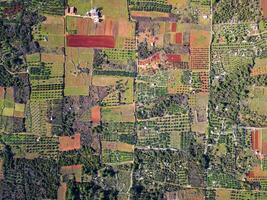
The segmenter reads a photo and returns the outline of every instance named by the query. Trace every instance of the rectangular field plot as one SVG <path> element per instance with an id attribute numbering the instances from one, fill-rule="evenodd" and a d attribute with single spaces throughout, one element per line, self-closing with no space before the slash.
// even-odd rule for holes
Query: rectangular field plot
<path id="1" fill-rule="evenodd" d="M 14 97 L 14 89 L 13 87 L 9 87 L 5 88 L 4 87 L 0 87 L 0 115 L 7 117 L 11 117 L 24 118 L 25 116 L 24 117 L 25 104 L 21 103 L 16 103 Z"/>
<path id="2" fill-rule="evenodd" d="M 129 6 L 130 10 L 139 11 L 152 11 L 163 12 L 170 13 L 172 6 L 167 4 L 167 1 L 163 0 L 152 0 L 146 1 L 134 0 L 130 0 L 129 2 Z"/>
<path id="3" fill-rule="evenodd" d="M 51 78 L 47 80 L 32 80 L 31 82 L 32 86 L 31 99 L 38 100 L 46 99 L 47 100 L 55 99 L 59 99 L 63 98 L 63 78 Z"/>
<path id="4" fill-rule="evenodd" d="M 168 73 L 164 71 L 161 71 L 157 73 L 152 75 L 140 75 L 137 77 L 136 84 L 136 94 L 137 102 L 141 102 L 143 103 L 151 101 L 156 98 L 163 96 L 164 96 L 167 94 L 168 74 Z"/>
<path id="5" fill-rule="evenodd" d="M 44 136 L 50 136 L 51 134 L 51 125 L 52 124 L 48 123 L 47 109 L 48 111 L 48 102 L 46 101 L 31 101 L 33 102 L 28 102 L 26 106 L 26 114 L 27 118 L 26 123 L 26 128 L 28 132 L 32 132 L 34 134 Z"/>
<path id="6" fill-rule="evenodd" d="M 79 150 L 81 147 L 80 135 L 79 133 L 75 133 L 75 135 L 71 136 L 60 136 L 59 139 L 59 149 L 60 151 L 64 151 Z"/>
<path id="7" fill-rule="evenodd" d="M 116 39 L 116 48 L 120 49 L 131 50 L 136 50 L 137 48 L 137 42 L 135 37 L 133 36 L 126 37 L 122 37 L 118 36 Z"/>
<path id="8" fill-rule="evenodd" d="M 101 134 L 101 139 L 107 141 L 115 141 L 122 142 L 130 144 L 135 144 L 136 142 L 135 123 L 131 122 L 110 122 L 108 123 L 103 123 L 103 130 Z"/>
<path id="9" fill-rule="evenodd" d="M 170 199 L 182 197 L 182 198 L 190 200 L 205 200 L 205 194 L 204 190 L 198 189 L 193 189 L 189 188 L 191 189 L 182 189 L 178 191 L 168 192 L 165 193 L 164 196 L 166 199 Z"/>
<path id="10" fill-rule="evenodd" d="M 192 131 L 200 133 L 205 133 L 208 127 L 208 118 L 207 114 L 208 104 L 208 94 L 204 93 L 200 93 L 196 94 L 192 94 L 190 98 L 194 101 L 194 105 L 189 106 L 191 107 L 193 116 Z"/>
<path id="11" fill-rule="evenodd" d="M 259 154 L 266 155 L 267 153 L 267 130 L 266 128 L 262 128 L 256 129 L 254 128 L 250 130 L 251 142 L 251 148 L 255 153 L 256 154 L 261 153 Z M 263 168 L 265 168 L 264 166 Z M 264 162 L 263 163 L 264 165 Z"/>
<path id="12" fill-rule="evenodd" d="M 209 172 L 208 173 L 207 180 L 207 184 L 211 187 L 219 187 L 236 189 L 240 189 L 241 187 L 241 182 L 235 178 L 235 177 L 230 174 L 228 174 L 218 171 L 211 171 Z"/>
<path id="13" fill-rule="evenodd" d="M 92 36 L 78 35 L 68 35 L 66 39 L 67 39 L 67 43 L 66 41 L 68 47 L 74 47 L 93 48 L 114 48 L 115 46 L 115 40 L 113 36 L 108 36 L 96 35 Z"/>
<path id="14" fill-rule="evenodd" d="M 193 69 L 208 69 L 209 63 L 209 49 L 207 48 L 197 48 L 191 47 L 190 50 L 191 50 L 190 59 L 190 68 Z"/>
<path id="15" fill-rule="evenodd" d="M 216 199 L 219 200 L 223 200 L 228 199 L 232 200 L 245 199 L 257 199 L 262 200 L 267 198 L 267 192 L 265 191 L 255 191 L 244 190 L 222 189 L 216 189 Z"/>
<path id="16" fill-rule="evenodd" d="M 40 47 L 41 46 L 48 49 L 48 51 L 52 48 L 59 48 L 64 47 L 65 40 L 64 33 L 65 33 L 64 26 L 64 19 L 62 16 L 58 16 L 46 15 L 46 20 L 37 26 L 35 30 L 34 31 L 34 39 L 35 39 L 40 43 Z"/>
<path id="17" fill-rule="evenodd" d="M 54 158 L 57 156 L 58 150 L 58 139 L 55 137 L 40 137 L 35 135 L 31 135 L 27 133 L 23 133 L 21 134 L 16 134 L 8 135 L 10 134 L 2 135 L 0 136 L 0 140 L 1 140 L 12 147 L 12 149 L 16 155 L 16 157 L 25 158 L 31 159 L 39 157 L 48 158 Z"/>
<path id="18" fill-rule="evenodd" d="M 267 179 L 267 171 L 263 170 L 262 166 L 259 164 L 255 165 L 247 174 L 246 177 L 249 182 L 258 181 L 266 181 Z"/>
<path id="19" fill-rule="evenodd" d="M 31 100 L 42 100 L 61 99 L 63 96 L 63 81 L 64 63 L 64 59 L 63 55 L 52 54 L 48 53 L 44 53 L 40 54 L 37 53 L 26 57 L 27 63 L 29 67 L 29 71 L 31 87 Z"/>
<path id="20" fill-rule="evenodd" d="M 79 17 L 73 16 L 66 16 L 66 20 L 65 24 L 66 22 L 66 25 L 65 29 L 66 27 L 66 32 L 69 34 L 76 34 L 78 33 L 77 28 L 77 24 L 78 24 L 77 22 Z"/>
<path id="21" fill-rule="evenodd" d="M 134 122 L 135 120 L 134 111 L 135 113 L 135 105 L 133 104 L 130 104 L 126 105 L 114 106 L 102 107 L 101 110 L 101 117 L 103 122 Z"/>
<path id="22" fill-rule="evenodd" d="M 108 95 L 102 100 L 101 105 L 104 106 L 112 106 L 124 104 L 132 104 L 134 100 L 133 81 L 135 80 L 131 77 L 116 76 L 98 75 L 94 75 L 92 79 L 92 85 L 97 86 L 106 86 L 110 87 L 110 90 Z"/>
<path id="23" fill-rule="evenodd" d="M 251 88 L 249 96 L 250 96 L 249 100 L 248 101 L 249 108 L 253 111 L 257 112 L 258 114 L 267 116 L 267 100 L 266 102 L 267 96 L 267 87 L 258 87 L 256 86 Z"/>
<path id="24" fill-rule="evenodd" d="M 255 64 L 252 70 L 252 76 L 265 75 L 267 74 L 267 58 L 263 59 L 256 59 Z"/>
<path id="25" fill-rule="evenodd" d="M 122 49 L 106 49 L 108 50 L 104 50 L 104 52 L 107 56 L 109 60 L 117 62 L 127 63 L 128 60 L 134 60 L 136 56 L 136 52 L 134 51 Z"/>
<path id="26" fill-rule="evenodd" d="M 184 93 L 190 93 L 191 89 L 192 90 L 190 85 L 189 84 L 185 84 L 182 82 L 183 70 L 170 70 L 168 76 L 168 92 L 169 94 Z"/>
<path id="27" fill-rule="evenodd" d="M 89 88 L 91 80 L 90 71 L 92 69 L 93 55 L 93 50 L 91 49 L 77 48 L 72 48 L 68 47 L 67 49 L 66 47 L 66 56 L 67 54 L 66 60 L 65 81 L 64 95 L 67 96 L 89 95 Z"/>
<path id="28" fill-rule="evenodd" d="M 211 40 L 211 33 L 207 31 L 195 30 L 194 30 L 190 32 L 190 47 L 195 48 L 209 48 L 209 47 Z"/>
<path id="29" fill-rule="evenodd" d="M 102 161 L 106 164 L 111 164 L 128 163 L 132 163 L 133 161 L 133 153 L 117 151 L 104 150 L 102 153 Z"/>
<path id="30" fill-rule="evenodd" d="M 105 11 L 105 16 L 108 17 L 112 18 L 119 19 L 123 18 L 128 19 L 128 14 L 127 1 L 123 0 L 111 0 L 107 1 L 103 0 L 94 0 L 87 2 L 89 1 L 81 0 L 69 0 L 68 3 L 69 6 L 75 6 L 77 9 L 77 14 L 82 16 L 86 14 L 86 12 L 95 7 L 98 8 L 103 8 L 104 13 Z M 116 9 L 113 8 L 115 7 Z"/>
<path id="31" fill-rule="evenodd" d="M 101 141 L 102 145 L 102 148 L 103 150 L 118 151 L 132 153 L 133 153 L 134 149 L 134 145 L 129 144 L 120 142 L 115 142 L 105 141 Z"/>
<path id="32" fill-rule="evenodd" d="M 137 125 L 137 146 L 145 146 L 160 147 L 165 148 L 167 147 L 180 149 L 181 145 L 181 135 L 182 133 L 186 133 L 190 131 L 190 125 L 189 116 L 190 115 L 186 114 L 179 113 L 175 115 L 167 115 L 167 116 L 151 118 L 147 120 L 143 120 L 138 122 Z"/>

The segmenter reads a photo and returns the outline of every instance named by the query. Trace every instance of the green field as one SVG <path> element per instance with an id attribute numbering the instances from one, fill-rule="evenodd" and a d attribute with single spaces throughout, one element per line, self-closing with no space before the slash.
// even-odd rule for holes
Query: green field
<path id="1" fill-rule="evenodd" d="M 267 116 L 267 100 L 266 102 L 267 96 L 267 88 L 265 87 L 253 87 L 250 91 L 250 99 L 248 100 L 249 102 L 249 108 L 253 111 L 257 112 L 258 114 Z"/>
<path id="2" fill-rule="evenodd" d="M 111 0 L 107 1 L 103 0 L 69 0 L 68 2 L 69 6 L 75 6 L 77 9 L 77 14 L 81 15 L 85 15 L 91 8 L 102 8 L 103 10 L 102 9 L 103 14 L 107 17 L 115 18 L 116 19 L 123 18 L 127 19 L 128 17 L 127 1 L 125 0 Z M 117 7 L 116 8 L 116 9 L 113 8 Z"/>
<path id="3" fill-rule="evenodd" d="M 101 110 L 101 116 L 103 121 L 106 122 L 133 122 L 135 121 L 134 110 L 135 109 L 133 104 L 128 104 L 130 105 L 111 106 L 107 107 L 102 107 Z"/>

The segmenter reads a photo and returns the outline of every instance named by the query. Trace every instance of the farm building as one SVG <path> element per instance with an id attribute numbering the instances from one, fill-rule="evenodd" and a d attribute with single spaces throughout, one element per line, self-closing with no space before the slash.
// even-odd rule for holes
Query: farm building
<path id="1" fill-rule="evenodd" d="M 67 8 L 65 10 L 65 14 L 68 15 L 76 15 L 77 11 L 77 9 L 76 8 L 72 6 L 72 7 L 67 6 Z"/>

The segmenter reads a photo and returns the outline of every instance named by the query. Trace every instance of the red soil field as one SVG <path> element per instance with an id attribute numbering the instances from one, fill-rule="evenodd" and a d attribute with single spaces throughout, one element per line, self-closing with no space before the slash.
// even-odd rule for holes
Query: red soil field
<path id="1" fill-rule="evenodd" d="M 258 144 L 262 141 L 259 141 L 260 137 L 260 134 L 258 130 L 252 130 L 251 133 L 251 137 L 252 149 L 255 151 L 260 150 L 260 145 Z"/>
<path id="2" fill-rule="evenodd" d="M 158 61 L 160 58 L 160 54 L 158 53 L 155 54 L 151 56 L 151 61 Z"/>
<path id="3" fill-rule="evenodd" d="M 72 47 L 76 47 L 95 48 L 114 48 L 115 46 L 115 40 L 113 36 L 96 35 L 92 36 L 78 35 L 67 35 L 67 46 Z"/>
<path id="4" fill-rule="evenodd" d="M 267 0 L 261 0 L 261 10 L 262 8 L 264 18 L 267 19 Z"/>
<path id="5" fill-rule="evenodd" d="M 88 19 L 82 18 L 78 18 L 77 21 L 77 34 L 80 35 L 87 35 L 88 33 L 88 26 L 89 26 L 88 24 L 90 23 Z"/>
<path id="6" fill-rule="evenodd" d="M 182 44 L 182 41 L 183 37 L 182 36 L 184 35 L 180 32 L 178 33 L 176 33 L 175 38 L 176 45 L 177 44 Z"/>
<path id="7" fill-rule="evenodd" d="M 66 198 L 67 187 L 67 183 L 61 183 L 58 189 L 58 200 L 65 200 Z"/>
<path id="8" fill-rule="evenodd" d="M 176 25 L 176 23 L 172 23 L 171 26 L 171 30 L 172 32 L 176 32 L 177 23 Z"/>
<path id="9" fill-rule="evenodd" d="M 267 74 L 267 66 L 263 66 L 261 67 L 256 67 L 252 69 L 252 73 L 251 74 L 252 76 L 265 75 Z"/>
<path id="10" fill-rule="evenodd" d="M 267 142 L 263 142 L 262 145 L 262 154 L 266 155 L 267 153 Z"/>
<path id="11" fill-rule="evenodd" d="M 260 165 L 256 165 L 258 166 L 255 166 L 246 174 L 248 181 L 259 180 L 267 180 L 267 175 L 266 171 L 263 171 Z"/>
<path id="12" fill-rule="evenodd" d="M 253 177 L 254 179 L 255 175 L 253 171 L 251 171 L 247 173 L 247 177 L 252 179 Z"/>
<path id="13" fill-rule="evenodd" d="M 207 48 L 190 48 L 190 68 L 193 69 L 208 69 L 209 63 L 209 49 Z"/>
<path id="14" fill-rule="evenodd" d="M 94 28 L 92 29 L 94 30 L 93 35 L 105 35 L 105 32 L 106 20 L 105 21 L 101 23 Z"/>
<path id="15" fill-rule="evenodd" d="M 71 136 L 60 136 L 59 139 L 59 150 L 61 151 L 65 151 L 76 150 L 81 148 L 80 138 L 80 134 L 74 134 L 76 135 L 69 137 Z"/>
<path id="16" fill-rule="evenodd" d="M 209 76 L 208 72 L 200 72 L 201 87 L 201 92 L 208 92 L 208 91 L 209 87 L 208 89 Z"/>
<path id="17" fill-rule="evenodd" d="M 255 130 L 254 134 L 255 132 L 255 149 L 258 150 L 259 148 L 259 134 L 258 130 Z"/>
<path id="18" fill-rule="evenodd" d="M 113 29 L 113 22 L 114 21 L 110 20 L 107 19 L 105 23 L 105 32 L 104 30 L 105 35 L 113 35 L 112 31 Z"/>
<path id="19" fill-rule="evenodd" d="M 93 123 L 95 123 L 99 124 L 101 119 L 100 110 L 100 106 L 95 106 L 91 108 L 91 119 Z"/>
<path id="20" fill-rule="evenodd" d="M 255 147 L 255 143 L 254 132 L 252 129 L 251 134 L 251 140 L 252 148 L 254 151 Z"/>
<path id="21" fill-rule="evenodd" d="M 61 171 L 65 171 L 63 172 L 68 171 L 78 170 L 82 168 L 82 165 L 80 164 L 76 165 L 64 166 L 61 167 Z"/>
<path id="22" fill-rule="evenodd" d="M 167 61 L 170 62 L 181 62 L 181 55 L 172 54 L 168 54 L 166 55 L 167 57 Z"/>

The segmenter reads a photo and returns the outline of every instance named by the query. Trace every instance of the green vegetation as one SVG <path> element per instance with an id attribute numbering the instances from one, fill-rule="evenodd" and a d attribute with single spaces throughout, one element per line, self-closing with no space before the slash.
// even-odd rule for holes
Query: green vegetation
<path id="1" fill-rule="evenodd" d="M 86 147 L 83 148 L 77 151 L 73 151 L 63 152 L 59 155 L 59 165 L 62 166 L 74 165 L 79 164 L 83 164 L 83 169 L 84 173 L 89 174 L 95 174 L 100 167 L 99 157 L 96 155 L 93 149 Z"/>
<path id="2" fill-rule="evenodd" d="M 267 22 L 263 15 L 264 11 L 259 0 L 59 0 L 22 0 L 1 1 L 0 10 L 0 186 L 0 196 L 4 199 L 64 199 L 76 200 L 83 199 L 141 199 L 190 199 L 225 200 L 266 199 L 267 183 L 266 134 L 267 114 Z M 89 48 L 73 47 L 66 37 L 73 34 L 86 35 L 97 35 L 113 37 L 116 48 Z M 85 14 L 95 7 L 101 20 L 98 24 Z"/>
<path id="3" fill-rule="evenodd" d="M 213 172 L 209 172 L 208 178 L 208 185 L 211 187 L 220 187 L 227 188 L 240 189 L 241 187 L 241 186 L 238 180 L 235 179 L 232 175 L 224 173 L 218 172 L 220 171 L 217 171 Z"/>
<path id="4" fill-rule="evenodd" d="M 41 159 L 41 158 L 29 160 L 24 158 L 20 159 L 14 158 L 14 154 L 11 150 L 10 146 L 5 146 L 1 156 L 3 159 L 4 164 L 3 165 L 4 174 L 5 178 L 2 183 L 3 187 L 2 186 L 1 197 L 4 198 L 24 199 L 31 198 L 37 199 L 40 198 L 50 198 L 55 199 L 57 196 L 57 191 L 59 184 L 58 166 L 54 160 L 48 159 Z"/>
<path id="5" fill-rule="evenodd" d="M 19 134 L 14 134 L 10 135 L 6 134 L 4 134 L 0 136 L 0 142 L 3 144 L 9 145 L 12 149 L 13 154 L 17 157 L 22 158 L 29 158 L 27 159 L 40 157 L 43 158 L 56 158 L 58 151 L 58 142 L 57 138 L 51 137 L 39 137 L 35 135 Z"/>
<path id="6" fill-rule="evenodd" d="M 214 23 L 224 23 L 229 22 L 232 20 L 239 22 L 240 21 L 244 22 L 257 21 L 260 17 L 260 13 L 258 1 L 254 0 L 244 0 L 238 1 L 230 0 L 220 0 L 213 4 L 215 10 L 214 15 Z"/>
<path id="7" fill-rule="evenodd" d="M 146 11 L 152 11 L 165 12 L 170 13 L 172 6 L 167 4 L 165 0 L 144 1 L 136 0 L 130 0 L 129 2 L 129 6 L 131 10 Z"/>
<path id="8" fill-rule="evenodd" d="M 126 143 L 130 144 L 134 144 L 136 143 L 135 124 L 136 123 L 128 122 L 111 122 L 107 123 L 103 123 L 102 128 L 101 134 L 101 138 L 106 141 L 117 141 Z"/>
<path id="9" fill-rule="evenodd" d="M 102 158 L 104 163 L 112 164 L 112 163 L 116 164 L 122 162 L 129 162 L 133 161 L 133 153 L 125 152 L 115 151 L 111 151 L 107 150 L 103 152 Z"/>
<path id="10" fill-rule="evenodd" d="M 211 83 L 210 100 L 209 102 L 210 106 L 210 113 L 214 112 L 217 115 L 223 118 L 228 122 L 233 123 L 238 123 L 239 121 L 238 116 L 240 111 L 241 101 L 245 99 L 248 94 L 248 90 L 247 86 L 249 81 L 249 66 L 241 66 L 237 69 L 233 69 L 233 71 L 224 76 L 220 79 L 216 79 Z"/>
<path id="11" fill-rule="evenodd" d="M 117 199 L 118 193 L 118 191 L 116 190 L 102 188 L 101 186 L 93 182 L 86 183 L 82 183 L 70 182 L 68 184 L 67 199 L 81 199 L 88 198 L 105 199 L 109 199 L 113 200 Z"/>

